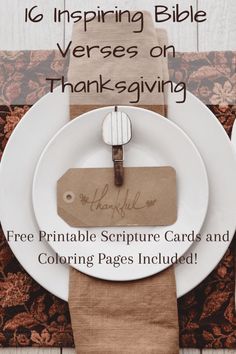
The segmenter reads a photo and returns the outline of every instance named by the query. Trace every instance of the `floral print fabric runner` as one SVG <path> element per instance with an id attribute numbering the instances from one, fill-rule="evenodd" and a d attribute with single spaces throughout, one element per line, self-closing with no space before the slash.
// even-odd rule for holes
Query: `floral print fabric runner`
<path id="1" fill-rule="evenodd" d="M 0 346 L 11 347 L 24 347 L 28 346 L 43 347 L 73 347 L 73 338 L 68 307 L 66 303 L 49 293 L 34 281 L 22 268 L 12 253 L 1 230 L 0 235 Z M 236 323 L 234 295 L 235 280 L 234 263 L 234 245 L 231 245 L 225 256 L 210 276 L 206 279 L 195 289 L 179 300 L 180 344 L 183 348 L 236 348 Z M 66 75 L 68 64 L 68 60 L 61 59 L 57 51 L 22 51 L 17 52 L 0 52 L 0 157 L 13 130 L 31 106 L 39 99 L 48 92 L 49 88 L 44 78 Z M 210 103 L 209 107 L 223 125 L 230 137 L 236 113 L 236 107 L 234 103 L 236 91 L 236 52 L 212 52 L 210 53 L 179 53 L 173 62 L 170 58 L 169 65 L 171 79 L 177 81 L 185 81 L 189 90 L 203 101 Z"/>

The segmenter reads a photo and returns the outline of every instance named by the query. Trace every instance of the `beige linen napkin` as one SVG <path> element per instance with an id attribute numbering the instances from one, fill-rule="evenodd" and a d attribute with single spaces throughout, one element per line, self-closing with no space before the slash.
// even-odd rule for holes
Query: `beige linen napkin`
<path id="1" fill-rule="evenodd" d="M 147 81 L 151 83 L 155 80 L 167 78 L 168 72 L 166 60 L 162 57 L 156 58 L 152 58 L 149 53 L 150 49 L 158 45 L 162 45 L 166 43 L 166 36 L 165 31 L 159 29 L 157 38 L 157 33 L 149 13 L 145 13 L 145 30 L 141 33 L 133 33 L 130 24 L 117 25 L 114 21 L 113 17 L 108 17 L 107 21 L 101 25 L 92 22 L 88 32 L 84 32 L 82 24 L 78 24 L 74 25 L 72 40 L 73 46 L 110 46 L 114 47 L 118 46 L 122 46 L 126 48 L 133 46 L 138 46 L 139 50 L 139 55 L 131 59 L 126 56 L 122 58 L 110 58 L 103 59 L 95 48 L 91 53 L 91 57 L 75 58 L 72 54 L 71 57 L 68 78 L 71 83 L 75 84 L 79 81 L 87 82 L 88 78 L 90 81 L 97 80 L 101 74 L 105 81 L 111 79 L 112 82 L 117 82 L 124 79 L 129 85 L 135 81 L 141 81 L 142 76 Z M 129 104 L 130 94 L 128 95 L 126 91 L 120 94 L 108 90 L 104 93 L 91 92 L 89 93 L 73 93 L 70 100 L 71 118 L 77 117 L 80 114 L 87 111 L 92 108 L 96 108 L 101 106 Z M 141 96 L 140 101 L 134 105 L 144 107 L 153 109 L 157 112 L 164 115 L 165 109 L 164 94 L 157 94 L 155 90 L 151 93 L 146 91 Z"/>
<path id="2" fill-rule="evenodd" d="M 165 271 L 147 279 L 130 282 L 110 282 L 97 279 L 87 276 L 73 269 L 70 270 L 69 305 L 77 354 L 92 353 L 100 354 L 113 353 L 142 354 L 146 353 L 169 354 L 179 354 L 177 303 L 174 269 L 171 267 Z M 145 12 L 145 30 L 138 35 L 131 32 L 129 23 L 115 28 L 112 18 L 102 28 L 95 24 L 91 24 L 88 32 L 84 33 L 81 24 L 74 25 L 73 38 L 73 44 L 85 45 L 90 44 L 103 45 L 122 45 L 126 47 L 136 44 L 141 48 L 140 55 L 132 60 L 125 58 L 119 60 L 112 58 L 105 60 L 98 55 L 90 59 L 77 59 L 71 56 L 69 72 L 69 82 L 75 82 L 79 80 L 96 79 L 100 73 L 106 78 L 118 79 L 122 77 L 131 82 L 136 78 L 145 74 L 145 78 L 153 81 L 153 76 L 159 76 L 165 80 L 168 76 L 168 72 L 166 60 L 162 58 L 153 60 L 147 54 L 149 48 L 166 43 L 166 36 L 164 31 L 156 31 L 150 15 Z M 107 90 L 106 94 L 100 95 L 93 93 L 89 94 L 71 95 L 71 119 L 88 110 L 101 106 L 128 104 L 126 93 L 115 97 L 113 92 Z M 166 111 L 164 94 L 143 94 L 139 106 L 145 107 L 164 115 Z"/>

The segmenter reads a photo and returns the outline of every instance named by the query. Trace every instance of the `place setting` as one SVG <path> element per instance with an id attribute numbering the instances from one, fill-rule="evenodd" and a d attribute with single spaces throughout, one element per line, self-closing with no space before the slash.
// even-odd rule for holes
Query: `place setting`
<path id="1" fill-rule="evenodd" d="M 101 325 L 108 311 L 114 315 L 117 302 L 112 303 L 112 294 L 119 292 L 124 309 L 121 318 L 127 310 L 131 311 L 139 307 L 136 297 L 133 306 L 126 294 L 139 291 L 146 298 L 151 297 L 152 309 L 171 306 L 161 330 L 167 328 L 173 340 L 169 346 L 163 338 L 162 349 L 173 354 L 178 347 L 177 300 L 200 284 L 215 268 L 226 252 L 234 236 L 236 225 L 234 207 L 236 191 L 232 186 L 236 178 L 236 155 L 227 134 L 212 112 L 196 97 L 187 90 L 185 102 L 179 104 L 175 93 L 167 90 L 161 94 L 156 103 L 146 95 L 140 105 L 128 105 L 125 95 L 120 98 L 120 105 L 110 92 L 102 99 L 89 94 L 87 102 L 80 101 L 68 89 L 63 93 L 59 87 L 39 100 L 24 116 L 12 133 L 3 154 L 0 167 L 0 219 L 5 236 L 14 254 L 28 274 L 52 294 L 69 303 L 76 346 L 80 344 L 83 351 L 94 346 L 93 340 L 84 334 L 82 344 L 78 339 L 82 331 L 88 331 L 88 320 L 97 316 Z M 85 61 L 77 62 L 71 59 L 68 77 L 74 81 L 85 66 Z M 101 297 L 106 294 L 107 308 L 104 304 L 100 313 L 94 303 L 96 290 Z M 100 333 L 104 347 L 110 349 L 110 341 L 104 339 L 106 330 L 113 328 L 109 321 Z M 146 346 L 153 326 L 149 323 L 145 328 L 146 339 L 142 345 Z M 140 321 L 134 322 L 134 335 L 140 334 Z M 156 299 L 163 291 L 167 292 L 169 286 L 169 294 L 165 300 Z M 163 77 L 167 78 L 166 65 L 159 63 Z M 146 301 L 139 311 L 152 310 Z M 126 326 L 117 320 L 116 327 L 125 331 Z M 79 24 L 74 30 L 74 41 L 80 33 Z M 126 345 L 115 338 L 116 347 Z M 170 332 L 170 323 L 175 325 L 175 333 Z M 103 72 L 110 69 L 110 65 L 104 65 Z M 83 76 L 91 69 L 89 65 Z"/>
<path id="2" fill-rule="evenodd" d="M 110 107 L 94 111 L 67 124 L 68 118 L 67 106 L 69 97 L 60 93 L 59 89 L 54 95 L 48 94 L 32 108 L 17 127 L 5 151 L 1 164 L 2 189 L 4 205 L 1 209 L 3 230 L 15 230 L 20 234 L 38 234 L 39 230 L 65 232 L 69 231 L 68 225 L 57 215 L 56 196 L 56 181 L 68 168 L 83 167 L 108 167 L 112 164 L 110 149 L 102 141 L 102 122 L 107 113 L 112 111 Z M 176 232 L 189 234 L 194 230 L 196 236 L 199 232 L 205 235 L 222 231 L 222 236 L 228 230 L 230 225 L 227 219 L 231 220 L 232 226 L 230 236 L 234 234 L 234 219 L 224 206 L 233 201 L 231 190 L 227 191 L 221 181 L 225 177 L 217 173 L 220 155 L 217 162 L 213 158 L 217 153 L 218 143 L 210 142 L 200 134 L 201 124 L 208 125 L 219 143 L 219 137 L 227 153 L 221 153 L 222 158 L 221 165 L 228 177 L 233 179 L 234 173 L 230 159 L 234 162 L 234 154 L 229 141 L 221 126 L 210 111 L 195 97 L 188 93 L 185 109 L 172 102 L 168 103 L 169 111 L 168 120 L 164 120 L 158 115 L 139 109 L 128 107 L 124 109 L 131 116 L 135 116 L 134 131 L 147 129 L 147 133 L 132 139 L 133 146 L 125 147 L 126 161 L 127 166 L 164 166 L 169 164 L 179 171 L 178 182 L 184 184 L 183 193 L 187 199 L 183 202 L 182 221 L 180 217 L 175 225 Z M 59 264 L 46 264 L 42 267 L 38 267 L 38 254 L 45 252 L 49 257 L 53 252 L 46 242 L 40 242 L 36 238 L 33 243 L 9 243 L 20 262 L 24 267 L 37 281 L 54 294 L 66 300 L 68 296 L 68 266 Z M 179 249 L 182 255 L 193 250 L 198 253 L 198 264 L 184 265 L 176 264 L 177 289 L 180 297 L 194 287 L 208 275 L 220 260 L 228 246 L 228 242 L 208 243 L 202 237 L 201 242 L 174 243 L 168 246 L 168 252 L 173 246 L 173 254 Z M 48 136 L 43 130 L 44 122 L 37 117 L 50 106 L 57 107 L 57 120 L 49 119 L 46 115 Z M 50 242 L 56 252 L 65 254 L 65 247 L 68 247 L 68 255 L 75 248 L 73 244 Z M 58 133 L 48 144 L 42 155 L 39 155 L 53 132 Z M 196 113 L 197 119 L 188 115 L 188 108 L 194 105 L 197 109 L 190 109 Z M 209 250 L 217 255 L 209 264 L 208 254 Z M 188 208 L 192 203 L 193 218 L 184 208 L 185 203 Z M 153 274 L 163 269 L 155 265 L 148 275 Z M 21 196 L 25 202 L 25 208 L 20 216 Z M 22 248 L 29 249 L 27 260 L 22 253 Z M 30 130 L 29 142 L 21 138 Z M 32 203 L 32 184 L 34 179 L 34 209 Z M 97 140 L 97 146 L 92 150 L 90 141 Z M 149 119 L 150 123 L 142 126 L 142 119 Z M 159 227 L 157 231 L 163 233 L 169 228 Z M 88 156 L 79 148 L 81 143 Z M 16 189 L 14 194 L 8 194 L 13 187 Z M 211 202 L 212 198 L 217 200 L 218 196 L 220 203 Z M 60 284 L 51 280 L 61 278 Z M 34 130 L 39 139 L 33 139 Z M 160 156 L 160 147 L 166 152 Z M 168 131 L 168 140 L 163 132 Z M 202 214 L 196 213 L 197 202 L 198 209 Z M 144 230 L 153 232 L 152 227 Z M 180 144 L 174 144 L 179 137 Z M 114 244 L 114 252 L 119 252 Z M 52 203 L 49 209 L 44 206 Z M 67 130 L 69 139 L 64 135 Z M 222 222 L 217 218 L 220 213 Z M 170 115 L 174 111 L 174 120 Z M 49 168 L 51 162 L 55 168 Z M 35 219 L 34 212 L 39 223 L 40 227 Z M 163 247 L 167 244 L 163 238 Z M 160 252 L 160 243 L 156 246 Z M 85 140 L 83 145 L 80 136 Z M 148 144 L 142 141 L 147 138 Z M 187 155 L 183 160 L 183 152 Z M 18 169 L 18 175 L 13 173 Z M 72 149 L 70 153 L 65 149 Z M 63 246 L 63 253 L 59 250 Z M 21 155 L 25 162 L 20 160 Z M 190 176 L 184 172 L 189 171 Z M 207 268 L 205 263 L 208 258 Z M 31 149 L 27 149 L 30 143 Z M 12 158 L 18 156 L 17 160 Z M 209 193 L 213 189 L 214 193 Z"/>

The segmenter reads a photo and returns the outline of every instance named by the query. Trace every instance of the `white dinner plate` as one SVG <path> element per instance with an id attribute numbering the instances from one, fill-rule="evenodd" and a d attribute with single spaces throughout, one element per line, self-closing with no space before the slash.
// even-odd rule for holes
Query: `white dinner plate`
<path id="1" fill-rule="evenodd" d="M 208 204 L 208 182 L 205 167 L 201 157 L 191 140 L 180 128 L 169 120 L 158 114 L 141 108 L 120 106 L 119 110 L 125 112 L 130 118 L 133 129 L 132 140 L 125 147 L 125 166 L 131 167 L 148 166 L 171 166 L 176 170 L 177 178 L 177 192 L 178 196 L 177 207 L 178 215 L 177 220 L 173 225 L 154 227 L 122 227 L 80 228 L 79 232 L 83 234 L 95 234 L 98 238 L 93 242 L 66 242 L 49 236 L 49 242 L 51 246 L 58 255 L 68 258 L 75 255 L 82 257 L 81 262 L 72 261 L 71 266 L 91 276 L 106 280 L 117 281 L 125 281 L 134 280 L 150 276 L 159 272 L 171 265 L 170 261 L 160 261 L 156 264 L 139 262 L 140 254 L 151 259 L 161 254 L 163 257 L 171 259 L 179 258 L 188 250 L 194 239 L 173 240 L 175 234 L 190 234 L 194 231 L 196 236 L 200 230 L 206 215 Z M 104 119 L 115 107 L 107 107 L 88 112 L 70 122 L 55 135 L 44 150 L 37 166 L 33 186 L 33 205 L 39 228 L 48 234 L 77 234 L 79 229 L 69 226 L 57 213 L 57 201 L 56 190 L 57 182 L 70 168 L 113 167 L 111 147 L 105 144 L 102 138 L 102 127 Z M 101 234 L 105 231 L 106 235 L 115 234 L 136 234 L 160 234 L 160 239 L 158 243 L 154 240 L 147 242 L 132 242 L 128 245 L 124 242 L 101 242 Z M 126 263 L 114 266 L 114 260 L 119 255 L 133 258 L 133 263 Z M 93 266 L 83 259 L 94 256 Z M 170 231 L 174 234 L 165 239 L 165 234 Z"/>
<path id="2" fill-rule="evenodd" d="M 170 95 L 168 103 L 170 119 L 177 123 L 188 135 L 194 142 L 202 156 L 206 166 L 210 190 L 210 197 L 207 217 L 201 232 L 223 232 L 228 229 L 230 237 L 230 242 L 217 242 L 213 244 L 203 240 L 199 243 L 193 244 L 189 251 L 193 250 L 198 253 L 198 263 L 191 265 L 179 265 L 175 267 L 177 290 L 177 296 L 181 297 L 196 286 L 211 272 L 221 259 L 227 249 L 235 231 L 236 218 L 235 211 L 236 190 L 235 186 L 236 176 L 236 158 L 230 142 L 223 128 L 214 115 L 195 97 L 187 92 L 186 103 L 177 105 Z M 0 213 L 3 229 L 6 235 L 7 230 L 19 230 L 17 231 L 38 234 L 38 227 L 34 217 L 32 205 L 32 181 L 36 165 L 44 147 L 57 131 L 69 121 L 69 102 L 68 95 L 62 94 L 59 87 L 53 94 L 48 94 L 32 107 L 15 129 L 4 151 L 0 171 Z M 48 243 L 30 242 L 23 243 L 19 242 L 10 242 L 9 245 L 21 264 L 32 277 L 49 291 L 64 300 L 68 300 L 69 267 L 61 265 L 52 265 L 38 266 L 38 254 L 43 252 L 55 255 Z"/>

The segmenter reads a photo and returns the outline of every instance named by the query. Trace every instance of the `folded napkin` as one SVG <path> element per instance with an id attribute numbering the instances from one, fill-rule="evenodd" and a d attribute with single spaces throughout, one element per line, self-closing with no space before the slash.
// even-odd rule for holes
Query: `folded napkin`
<path id="1" fill-rule="evenodd" d="M 129 282 L 109 282 L 89 277 L 73 269 L 70 269 L 69 305 L 76 349 L 78 353 L 130 353 L 142 353 L 175 354 L 179 353 L 179 338 L 176 291 L 174 271 L 172 266 L 165 271 L 147 279 Z M 73 45 L 122 45 L 126 47 L 137 44 L 141 49 L 139 56 L 131 60 L 126 57 L 121 59 L 111 58 L 105 60 L 98 54 L 89 59 L 71 57 L 68 79 L 72 84 L 82 80 L 92 79 L 96 80 L 101 73 L 104 78 L 115 80 L 125 78 L 129 83 L 141 76 L 153 80 L 154 75 L 164 79 L 168 77 L 167 64 L 163 58 L 153 59 L 147 55 L 149 48 L 166 43 L 166 36 L 164 31 L 156 31 L 150 15 L 145 12 L 145 30 L 137 35 L 131 32 L 129 24 L 124 24 L 116 28 L 111 17 L 102 29 L 96 24 L 91 24 L 89 31 L 85 33 L 80 23 L 75 25 L 72 39 Z M 129 104 L 127 94 L 114 95 L 113 91 L 108 91 L 102 95 L 93 93 L 87 94 L 71 94 L 71 119 L 93 108 L 102 106 Z M 138 106 L 145 107 L 164 115 L 166 110 L 164 93 L 158 95 L 149 93 L 142 96 Z"/>
<path id="2" fill-rule="evenodd" d="M 159 29 L 157 39 L 157 33 L 149 13 L 145 13 L 145 30 L 141 33 L 133 33 L 130 24 L 123 23 L 122 26 L 117 26 L 113 17 L 108 17 L 102 28 L 96 23 L 92 23 L 88 31 L 84 32 L 82 24 L 75 24 L 72 37 L 73 48 L 77 45 L 83 47 L 90 46 L 96 46 L 100 48 L 109 47 L 113 48 L 122 46 L 126 48 L 138 46 L 140 52 L 136 57 L 130 58 L 128 54 L 118 58 L 114 57 L 104 58 L 98 49 L 91 51 L 91 57 L 76 58 L 71 54 L 68 76 L 68 81 L 75 86 L 78 82 L 97 81 L 102 77 L 106 87 L 114 88 L 114 84 L 120 81 L 126 81 L 127 86 L 133 85 L 130 91 L 137 89 L 136 85 L 143 79 L 151 84 L 156 80 L 165 80 L 168 76 L 167 60 L 162 57 L 156 58 L 152 58 L 149 53 L 151 48 L 165 44 L 167 37 L 165 31 Z M 103 106 L 114 105 L 126 105 L 130 104 L 130 100 L 135 100 L 138 93 L 124 91 L 118 94 L 115 90 L 105 89 L 101 94 L 95 91 L 96 85 L 91 85 L 91 92 L 85 92 L 73 93 L 70 100 L 71 118 L 77 117 L 80 114 L 89 110 Z M 146 90 L 140 96 L 140 101 L 134 105 L 152 109 L 159 113 L 164 115 L 165 111 L 164 93 L 157 94 L 155 90 L 151 93 Z M 80 90 L 83 85 L 79 85 Z"/>

